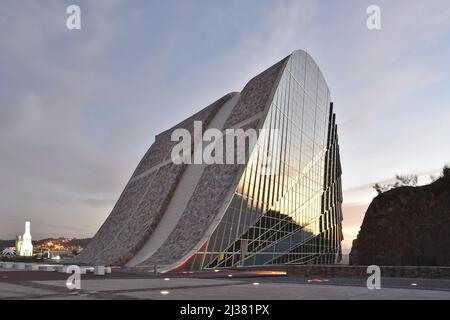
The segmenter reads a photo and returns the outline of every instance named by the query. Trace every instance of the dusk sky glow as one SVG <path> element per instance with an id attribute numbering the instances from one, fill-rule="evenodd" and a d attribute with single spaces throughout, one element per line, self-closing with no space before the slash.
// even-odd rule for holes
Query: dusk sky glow
<path id="1" fill-rule="evenodd" d="M 250 79 L 297 49 L 307 50 L 320 67 L 330 89 L 337 116 L 343 173 L 344 205 L 344 249 L 348 250 L 359 229 L 365 210 L 375 194 L 371 187 L 376 182 L 386 181 L 398 174 L 418 173 L 423 183 L 450 161 L 450 5 L 448 0 L 346 1 L 229 1 L 121 1 L 117 0 L 87 1 L 26 1 L 2 0 L 0 4 L 0 160 L 0 239 L 10 239 L 22 232 L 25 220 L 31 220 L 33 239 L 61 236 L 92 237 L 109 214 L 132 173 L 157 134 L 195 113 L 226 93 L 241 90 Z M 370 32 L 366 26 L 366 7 L 375 3 L 382 9 L 382 30 Z M 82 13 L 82 30 L 66 29 L 66 8 L 71 4 L 80 5 Z"/>

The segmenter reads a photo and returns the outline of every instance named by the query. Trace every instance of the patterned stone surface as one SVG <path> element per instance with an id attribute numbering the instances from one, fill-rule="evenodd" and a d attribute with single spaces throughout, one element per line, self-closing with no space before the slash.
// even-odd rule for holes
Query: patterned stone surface
<path id="1" fill-rule="evenodd" d="M 203 128 L 204 130 L 220 108 L 231 98 L 232 94 L 228 94 L 223 97 L 204 109 L 194 115 L 168 130 L 167 130 L 156 136 L 154 143 L 147 152 L 139 164 L 133 175 L 134 178 L 139 175 L 160 163 L 170 159 L 172 149 L 178 142 L 171 142 L 171 136 L 173 131 L 179 128 L 187 129 L 192 135 L 194 127 L 194 121 L 203 121 Z"/>
<path id="2" fill-rule="evenodd" d="M 128 220 L 136 209 L 149 183 L 153 180 L 154 174 L 149 174 L 143 178 L 135 181 L 130 181 L 114 207 L 108 218 L 103 224 L 95 236 L 84 250 L 72 261 L 75 263 L 83 263 L 101 262 L 104 258 L 104 251 L 114 238 L 123 226 L 124 221 Z"/>
<path id="3" fill-rule="evenodd" d="M 278 76 L 283 72 L 286 61 L 290 57 L 287 57 L 249 81 L 242 91 L 240 100 L 233 110 L 225 125 L 226 129 L 232 127 L 239 123 L 248 119 L 260 112 L 264 111 L 264 109 L 271 93 Z"/>
<path id="4" fill-rule="evenodd" d="M 173 263 L 180 259 L 200 241 L 204 233 L 212 220 L 217 213 L 231 184 L 234 177 L 239 169 L 239 165 L 211 165 L 206 167 L 199 183 L 196 188 L 193 196 L 190 200 L 186 209 L 176 227 L 167 240 L 150 259 L 142 263 L 143 265 L 154 264 L 166 264 Z"/>
<path id="5" fill-rule="evenodd" d="M 112 263 L 121 264 L 125 263 L 140 249 L 159 222 L 166 209 L 169 202 L 185 168 L 185 165 L 176 165 L 169 163 L 158 170 L 147 191 L 136 209 L 128 220 L 123 225 L 120 231 L 102 254 L 107 264 Z"/>
<path id="6" fill-rule="evenodd" d="M 144 157 L 109 216 L 90 243 L 81 254 L 72 260 L 73 263 L 86 264 L 124 264 L 140 249 L 157 225 L 161 218 L 185 169 L 184 165 L 175 165 L 170 162 L 160 167 L 157 166 L 170 159 L 171 149 L 175 143 L 170 141 L 172 131 L 178 128 L 184 128 L 193 133 L 193 121 L 202 121 L 204 129 L 220 109 L 233 95 L 228 94 L 188 119 L 157 136 L 156 140 Z"/>

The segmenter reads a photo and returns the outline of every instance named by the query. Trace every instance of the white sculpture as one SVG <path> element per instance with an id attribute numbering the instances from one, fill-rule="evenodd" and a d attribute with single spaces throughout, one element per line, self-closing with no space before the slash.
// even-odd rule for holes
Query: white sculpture
<path id="1" fill-rule="evenodd" d="M 22 256 L 33 256 L 33 252 L 32 237 L 30 231 L 30 225 L 31 225 L 29 221 L 25 221 L 25 232 L 22 238 L 19 255 Z"/>

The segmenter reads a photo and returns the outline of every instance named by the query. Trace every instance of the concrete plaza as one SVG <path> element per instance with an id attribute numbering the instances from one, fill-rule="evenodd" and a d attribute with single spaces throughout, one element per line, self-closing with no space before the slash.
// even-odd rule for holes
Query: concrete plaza
<path id="1" fill-rule="evenodd" d="M 416 300 L 429 299 L 450 299 L 450 280 L 394 278 L 382 278 L 382 290 L 370 290 L 366 287 L 364 278 L 322 278 L 318 279 L 305 277 L 277 276 L 264 276 L 253 274 L 223 271 L 212 273 L 185 274 L 154 276 L 149 274 L 116 271 L 109 275 L 97 276 L 91 274 L 81 275 L 81 290 L 68 290 L 65 284 L 68 275 L 54 272 L 3 270 L 0 273 L 0 299 L 133 299 L 172 300 L 170 299 L 203 300 L 315 300 L 340 299 L 347 300 L 412 299 Z"/>

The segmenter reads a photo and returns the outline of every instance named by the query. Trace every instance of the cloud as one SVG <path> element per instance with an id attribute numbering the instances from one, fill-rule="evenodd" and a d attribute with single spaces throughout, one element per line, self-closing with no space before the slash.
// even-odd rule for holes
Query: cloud
<path id="1" fill-rule="evenodd" d="M 28 216 L 37 217 L 36 234 L 43 235 L 52 229 L 45 222 L 53 219 L 60 220 L 62 226 L 66 220 L 60 218 L 64 211 L 79 211 L 79 220 L 94 221 L 89 215 L 105 211 L 105 205 L 111 207 L 121 185 L 120 179 L 125 170 L 119 164 L 107 160 L 115 154 L 99 150 L 90 140 L 82 136 L 86 120 L 85 116 L 91 99 L 95 99 L 97 89 L 106 83 L 105 73 L 98 66 L 114 40 L 114 27 L 108 18 L 115 12 L 112 0 L 107 7 L 92 2 L 83 7 L 83 15 L 89 20 L 94 32 L 74 34 L 65 28 L 65 3 L 48 2 L 30 3 L 26 6 L 14 1 L 7 1 L 0 5 L 2 30 L 0 34 L 3 49 L 0 55 L 0 60 L 9 62 L 0 66 L 2 84 L 7 79 L 8 85 L 1 86 L 0 123 L 0 146 L 4 151 L 0 160 L 0 188 L 3 194 L 0 206 L 0 216 L 14 224 Z M 2 224 L 1 232 L 11 237 L 17 228 L 8 228 L 9 224 Z M 86 228 L 69 227 L 68 230 L 86 232 Z M 56 207 L 60 212 L 57 218 L 53 217 Z M 64 205 L 72 205 L 75 209 L 64 209 Z M 89 233 L 96 231 L 89 226 Z M 71 219 L 67 217 L 67 226 Z"/>

